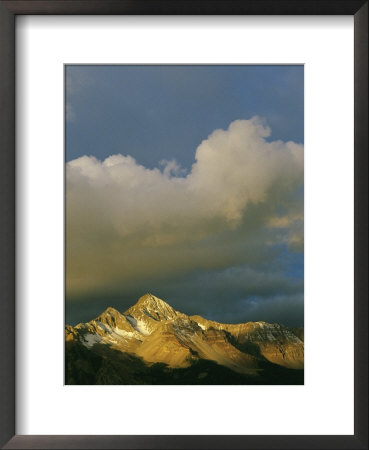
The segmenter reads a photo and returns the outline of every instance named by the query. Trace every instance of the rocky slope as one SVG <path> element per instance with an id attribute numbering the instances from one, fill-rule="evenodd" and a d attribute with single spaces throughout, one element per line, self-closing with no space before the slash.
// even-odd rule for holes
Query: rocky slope
<path id="1" fill-rule="evenodd" d="M 90 322 L 71 327 L 67 325 L 65 329 L 66 343 L 66 384 L 135 384 L 139 379 L 139 384 L 171 384 L 177 378 L 176 384 L 193 384 L 192 376 L 196 373 L 195 384 L 207 384 L 209 379 L 213 379 L 213 383 L 220 379 L 231 380 L 225 383 L 230 385 L 234 379 L 237 384 L 247 383 L 260 384 L 265 378 L 269 384 L 279 383 L 283 384 L 283 379 L 295 379 L 298 373 L 300 382 L 304 361 L 303 330 L 286 328 L 278 324 L 270 324 L 263 322 L 251 322 L 240 324 L 223 324 L 205 319 L 199 316 L 188 316 L 175 310 L 167 303 L 151 294 L 146 294 L 133 306 L 122 314 L 111 307 Z M 81 375 L 78 368 L 91 370 L 91 377 Z M 94 372 L 94 364 L 96 365 L 98 376 Z M 204 372 L 197 373 L 200 368 Z"/>

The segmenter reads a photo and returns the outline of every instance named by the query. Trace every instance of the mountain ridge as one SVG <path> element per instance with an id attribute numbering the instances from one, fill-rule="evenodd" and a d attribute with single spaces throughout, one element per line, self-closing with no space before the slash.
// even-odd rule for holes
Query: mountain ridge
<path id="1" fill-rule="evenodd" d="M 102 354 L 112 351 L 115 356 L 136 358 L 146 366 L 149 372 L 153 365 L 162 364 L 166 370 L 190 369 L 202 361 L 214 363 L 242 376 L 257 378 L 276 365 L 285 369 L 303 370 L 304 364 L 304 343 L 293 330 L 278 324 L 269 324 L 265 322 L 249 322 L 238 324 L 224 324 L 206 319 L 199 315 L 189 316 L 172 308 L 170 304 L 149 292 L 138 299 L 135 304 L 122 313 L 109 306 L 105 311 L 89 322 L 79 324 L 74 327 L 67 325 L 65 329 L 66 343 L 76 346 L 82 346 L 90 352 Z"/>

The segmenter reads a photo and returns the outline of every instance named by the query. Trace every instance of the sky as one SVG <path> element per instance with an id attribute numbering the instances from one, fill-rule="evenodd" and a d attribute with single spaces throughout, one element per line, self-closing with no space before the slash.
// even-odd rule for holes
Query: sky
<path id="1" fill-rule="evenodd" d="M 66 71 L 66 322 L 72 324 L 91 320 L 110 305 L 123 312 L 142 295 L 149 291 L 186 314 L 199 314 L 209 319 L 231 323 L 261 320 L 291 326 L 302 326 L 304 305 L 303 255 L 303 169 L 304 91 L 303 66 L 88 66 L 68 65 Z"/>

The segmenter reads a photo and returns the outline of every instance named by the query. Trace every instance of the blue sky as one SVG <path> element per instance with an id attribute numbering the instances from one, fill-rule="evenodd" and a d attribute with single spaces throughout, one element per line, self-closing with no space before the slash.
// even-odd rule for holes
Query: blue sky
<path id="1" fill-rule="evenodd" d="M 304 305 L 303 196 L 304 86 L 304 66 L 88 66 L 66 65 L 66 322 L 72 324 L 90 320 L 110 305 L 123 312 L 146 292 L 151 292 L 185 313 L 202 315 L 210 319 L 226 322 L 261 320 L 295 326 L 303 325 Z"/>
<path id="2" fill-rule="evenodd" d="M 188 168 L 194 161 L 195 148 L 214 130 L 227 127 L 234 119 L 247 119 L 256 115 L 265 118 L 272 131 L 271 140 L 292 140 L 302 144 L 304 139 L 304 125 L 303 114 L 304 102 L 303 81 L 303 66 L 245 66 L 66 66 L 66 97 L 71 113 L 66 124 L 66 161 L 85 155 L 94 155 L 101 160 L 114 153 L 129 154 L 146 167 L 156 167 L 161 160 L 174 157 L 183 167 Z"/>

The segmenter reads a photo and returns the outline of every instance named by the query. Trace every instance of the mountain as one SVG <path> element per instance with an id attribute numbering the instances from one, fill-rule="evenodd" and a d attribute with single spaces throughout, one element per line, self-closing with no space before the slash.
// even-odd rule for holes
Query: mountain
<path id="1" fill-rule="evenodd" d="M 66 349 L 66 384 L 303 384 L 304 352 L 303 329 L 292 329 L 281 325 L 262 322 L 250 322 L 239 324 L 224 324 L 208 320 L 200 316 L 188 316 L 174 309 L 166 302 L 151 294 L 146 294 L 138 300 L 136 304 L 123 313 L 110 307 L 97 317 L 89 322 L 65 327 Z"/>

